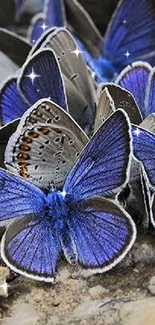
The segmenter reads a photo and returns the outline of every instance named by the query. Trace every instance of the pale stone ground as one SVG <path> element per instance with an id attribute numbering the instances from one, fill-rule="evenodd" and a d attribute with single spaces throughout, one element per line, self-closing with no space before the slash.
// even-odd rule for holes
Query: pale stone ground
<path id="1" fill-rule="evenodd" d="M 105 274 L 99 275 L 94 275 L 89 278 L 85 279 L 73 271 L 68 267 L 67 263 L 63 266 L 56 284 L 52 285 L 45 284 L 32 281 L 21 276 L 10 282 L 9 293 L 8 298 L 0 297 L 0 303 L 1 325 L 155 325 L 155 243 L 155 237 L 147 235 L 140 238 L 132 250 L 121 264 L 120 266 Z"/>

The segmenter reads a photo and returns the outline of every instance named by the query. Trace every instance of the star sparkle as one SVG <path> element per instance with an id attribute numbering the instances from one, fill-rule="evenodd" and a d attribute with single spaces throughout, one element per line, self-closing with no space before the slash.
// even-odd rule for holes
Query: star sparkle
<path id="1" fill-rule="evenodd" d="M 138 138 L 139 134 L 140 136 L 141 131 L 137 128 L 134 132 Z"/>
<path id="2" fill-rule="evenodd" d="M 82 51 L 81 51 L 77 48 L 73 51 L 71 52 L 73 53 L 78 57 L 80 53 L 82 53 Z"/>
<path id="3" fill-rule="evenodd" d="M 44 21 L 43 24 L 40 26 L 43 30 L 44 32 L 48 27 Z"/>
<path id="4" fill-rule="evenodd" d="M 28 76 L 27 74 L 26 76 L 31 79 L 33 85 L 35 79 L 38 77 L 40 77 L 40 75 L 38 75 L 35 73 L 33 68 L 32 68 L 31 72 Z"/>
<path id="5" fill-rule="evenodd" d="M 125 26 L 126 22 L 127 24 L 127 20 L 124 19 L 122 22 Z"/>
<path id="6" fill-rule="evenodd" d="M 124 55 L 128 58 L 131 54 L 127 51 Z"/>

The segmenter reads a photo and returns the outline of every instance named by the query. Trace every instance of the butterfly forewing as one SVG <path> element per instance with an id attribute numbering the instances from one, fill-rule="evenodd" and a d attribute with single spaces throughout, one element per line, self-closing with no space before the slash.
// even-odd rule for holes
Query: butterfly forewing
<path id="1" fill-rule="evenodd" d="M 105 121 L 88 144 L 77 162 L 72 169 L 68 176 L 63 189 L 68 193 L 72 195 L 75 200 L 86 198 L 90 196 L 97 195 L 103 196 L 117 192 L 119 187 L 126 183 L 129 165 L 131 151 L 130 136 L 130 127 L 126 115 L 122 110 L 118 110 Z"/>
<path id="2" fill-rule="evenodd" d="M 64 90 L 62 77 L 57 61 L 53 52 L 49 49 L 42 49 L 44 50 L 38 51 L 27 60 L 23 66 L 21 73 L 18 79 L 18 85 L 21 91 L 25 97 L 32 105 L 37 101 L 42 98 L 49 98 L 57 104 L 61 106 L 62 108 L 67 109 L 65 90 Z"/>

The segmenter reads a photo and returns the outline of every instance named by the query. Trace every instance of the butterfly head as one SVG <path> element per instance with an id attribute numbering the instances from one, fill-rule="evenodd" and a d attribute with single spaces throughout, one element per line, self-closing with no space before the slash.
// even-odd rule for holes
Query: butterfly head
<path id="1" fill-rule="evenodd" d="M 94 58 L 93 61 L 93 65 L 92 67 L 96 75 L 97 81 L 102 82 L 111 81 L 109 80 L 114 80 L 116 72 L 114 67 L 110 61 L 104 58 L 100 57 L 98 58 Z"/>

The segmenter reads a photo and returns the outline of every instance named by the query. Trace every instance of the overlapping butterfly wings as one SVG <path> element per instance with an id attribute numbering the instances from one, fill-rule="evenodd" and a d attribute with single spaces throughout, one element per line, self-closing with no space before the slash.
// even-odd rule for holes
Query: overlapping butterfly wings
<path id="1" fill-rule="evenodd" d="M 68 214 L 65 218 L 66 225 L 69 229 L 69 234 L 75 243 L 79 264 L 85 269 L 84 273 L 87 275 L 91 273 L 102 272 L 106 271 L 118 263 L 126 254 L 134 243 L 136 233 L 134 224 L 129 215 L 115 203 L 101 197 L 117 190 L 126 183 L 127 179 L 125 175 L 128 171 L 128 165 L 130 158 L 131 151 L 130 142 L 130 128 L 124 113 L 118 110 L 101 127 L 88 144 L 71 170 L 64 184 L 63 193 L 66 193 L 65 201 L 68 207 Z M 25 216 L 10 225 L 2 241 L 2 256 L 4 260 L 11 268 L 20 273 L 36 279 L 47 281 L 53 281 L 53 277 L 56 271 L 56 266 L 61 256 L 61 247 L 59 239 L 61 228 L 59 225 L 59 217 L 47 218 L 47 206 L 46 196 L 40 189 L 18 177 L 1 170 L 0 175 L 1 190 L 11 194 L 12 204 L 9 204 L 10 200 L 6 197 L 4 202 L 3 196 L 0 196 L 0 204 L 5 202 L 5 213 L 1 210 L 0 215 L 3 220 L 9 218 L 16 216 Z M 65 212 L 59 207 L 59 215 Z"/>

